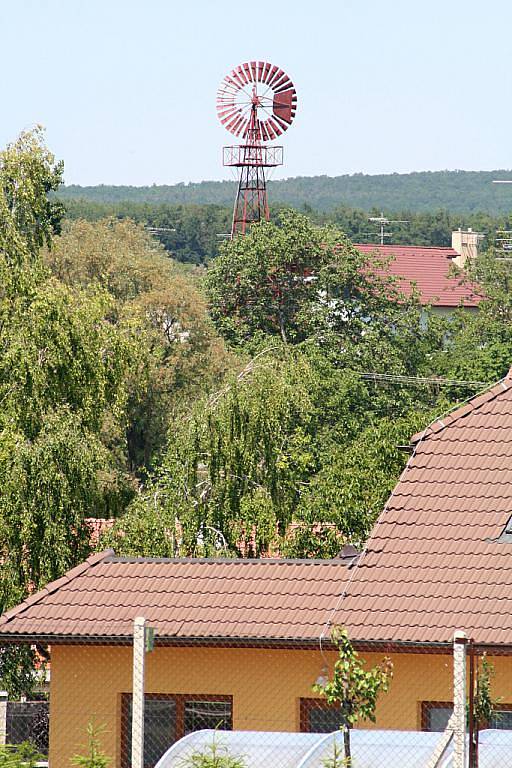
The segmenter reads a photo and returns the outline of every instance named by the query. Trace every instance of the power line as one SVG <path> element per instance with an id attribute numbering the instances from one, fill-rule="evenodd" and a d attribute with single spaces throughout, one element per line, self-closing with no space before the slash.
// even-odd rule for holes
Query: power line
<path id="1" fill-rule="evenodd" d="M 406 376 L 387 374 L 383 374 L 372 372 L 359 372 L 359 376 L 364 380 L 387 383 L 395 383 L 417 385 L 427 385 L 434 384 L 439 386 L 468 387 L 479 389 L 489 386 L 489 382 L 448 379 L 410 376 Z"/>

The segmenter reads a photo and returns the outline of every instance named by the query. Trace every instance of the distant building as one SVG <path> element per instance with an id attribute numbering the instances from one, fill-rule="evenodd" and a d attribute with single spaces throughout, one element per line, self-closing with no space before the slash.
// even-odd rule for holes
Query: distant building
<path id="1" fill-rule="evenodd" d="M 454 274 L 453 265 L 463 270 L 468 260 L 476 257 L 481 235 L 469 229 L 465 231 L 460 229 L 452 232 L 452 247 L 407 246 L 390 244 L 355 244 L 362 253 L 376 252 L 383 256 L 392 258 L 389 267 L 390 273 L 402 279 L 402 290 L 407 293 L 411 291 L 411 286 L 415 286 L 419 292 L 422 304 L 431 305 L 434 310 L 440 313 L 448 313 L 461 306 L 470 310 L 475 310 L 482 299 L 482 295 L 477 288 L 464 281 L 463 276 Z"/>

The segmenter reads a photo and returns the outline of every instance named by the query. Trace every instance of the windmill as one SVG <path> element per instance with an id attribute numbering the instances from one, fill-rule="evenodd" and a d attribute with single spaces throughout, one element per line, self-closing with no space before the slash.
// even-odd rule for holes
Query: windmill
<path id="1" fill-rule="evenodd" d="M 242 140 L 243 144 L 223 147 L 223 166 L 238 168 L 238 188 L 234 206 L 230 238 L 238 233 L 246 234 L 252 222 L 269 219 L 269 212 L 265 173 L 265 168 L 273 168 L 283 164 L 283 147 L 266 143 L 277 139 L 291 124 L 296 113 L 297 97 L 293 83 L 283 70 L 269 63 L 252 61 L 239 65 L 222 81 L 217 94 L 217 113 L 221 122 L 231 134 Z"/>

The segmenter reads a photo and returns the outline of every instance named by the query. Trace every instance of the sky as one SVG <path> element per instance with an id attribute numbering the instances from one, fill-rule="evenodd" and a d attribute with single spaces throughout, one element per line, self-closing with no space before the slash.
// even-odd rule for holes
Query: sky
<path id="1" fill-rule="evenodd" d="M 512 168 L 512 0 L 387 0 L 278 0 L 256 3 L 221 0 L 0 0 L 0 147 L 15 139 L 19 132 L 39 123 L 46 127 L 48 147 L 65 163 L 65 183 L 146 185 L 232 178 L 221 162 L 221 147 L 234 141 L 216 118 L 215 99 L 220 80 L 237 64 L 252 60 L 268 60 L 285 70 L 297 87 L 298 105 L 295 121 L 283 137 L 285 164 L 273 178 L 316 175 L 367 174 L 449 169 L 486 170 Z"/>

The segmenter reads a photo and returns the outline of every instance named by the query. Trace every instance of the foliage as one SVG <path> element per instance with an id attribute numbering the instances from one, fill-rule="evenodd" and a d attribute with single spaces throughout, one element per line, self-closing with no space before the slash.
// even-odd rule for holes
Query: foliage
<path id="1" fill-rule="evenodd" d="M 10 696 L 15 700 L 20 698 L 23 694 L 31 693 L 37 684 L 39 675 L 35 673 L 38 661 L 35 650 L 31 647 L 11 644 L 0 647 L 0 678 L 4 690 L 8 691 Z M 40 664 L 38 671 L 42 673 L 44 669 L 44 664 Z"/>
<path id="2" fill-rule="evenodd" d="M 52 250 L 46 253 L 47 262 L 56 277 L 71 286 L 104 291 L 110 300 L 109 320 L 128 337 L 133 347 L 134 357 L 126 379 L 127 399 L 126 428 L 121 432 L 115 433 L 116 422 L 108 426 L 108 438 L 126 471 L 138 477 L 145 476 L 164 443 L 169 421 L 193 397 L 216 386 L 234 365 L 233 358 L 217 335 L 207 313 L 206 303 L 198 287 L 195 273 L 180 267 L 169 258 L 162 247 L 142 227 L 129 220 L 106 219 L 93 222 L 81 220 L 66 223 Z"/>
<path id="3" fill-rule="evenodd" d="M 321 760 L 323 768 L 349 768 L 350 764 L 343 751 L 338 744 L 335 734 L 333 741 L 332 752 Z"/>
<path id="4" fill-rule="evenodd" d="M 283 342 L 298 343 L 313 338 L 321 347 L 330 344 L 346 357 L 358 346 L 360 356 L 366 355 L 365 348 L 373 349 L 385 343 L 392 350 L 403 341 L 404 333 L 407 328 L 421 336 L 420 309 L 417 302 L 402 295 L 394 278 L 387 273 L 385 261 L 373 253 L 362 255 L 339 230 L 330 226 L 316 227 L 304 216 L 292 211 L 282 211 L 278 223 L 263 222 L 253 226 L 249 234 L 226 242 L 219 256 L 208 270 L 206 284 L 212 316 L 221 333 L 232 344 L 243 344 L 264 334 L 279 337 Z M 403 333 L 396 333 L 399 325 Z"/>
<path id="5" fill-rule="evenodd" d="M 81 768 L 107 768 L 113 760 L 105 754 L 101 748 L 101 736 L 105 729 L 105 726 L 99 726 L 89 721 L 87 728 L 87 737 L 86 752 L 81 755 L 77 754 L 70 758 L 71 765 Z"/>
<path id="6" fill-rule="evenodd" d="M 375 723 L 375 710 L 379 695 L 388 691 L 393 673 L 392 661 L 387 657 L 379 664 L 366 671 L 365 663 L 354 648 L 345 629 L 341 627 L 334 627 L 330 637 L 337 648 L 338 656 L 333 669 L 332 678 L 321 684 L 315 684 L 312 690 L 323 695 L 328 704 L 340 706 L 340 726 L 344 734 L 344 748 L 347 765 L 351 766 L 350 729 L 361 720 L 369 720 Z"/>
<path id="7" fill-rule="evenodd" d="M 211 553 L 255 556 L 274 551 L 297 557 L 335 556 L 346 541 L 361 545 L 405 463 L 407 454 L 396 447 L 407 442 L 410 435 L 428 423 L 429 413 L 424 410 L 402 416 L 393 402 L 386 418 L 381 417 L 385 405 L 356 374 L 330 366 L 319 356 L 277 345 L 250 362 L 224 390 L 198 403 L 191 413 L 177 420 L 171 427 L 168 447 L 155 477 L 101 543 L 126 554 L 187 555 Z"/>
<path id="8" fill-rule="evenodd" d="M 187 413 L 178 414 L 170 428 L 167 451 L 153 480 L 104 542 L 128 554 L 141 547 L 144 530 L 159 554 L 195 554 L 216 553 L 258 556 L 271 550 L 298 556 L 333 556 L 347 540 L 360 545 L 407 459 L 393 441 L 407 442 L 409 434 L 426 424 L 435 399 L 428 392 L 423 396 L 403 389 L 382 392 L 360 381 L 359 370 L 417 372 L 428 365 L 432 351 L 442 347 L 444 325 L 424 315 L 415 298 L 405 299 L 385 272 L 383 262 L 360 255 L 336 229 L 314 227 L 304 216 L 284 211 L 278 225 L 264 223 L 253 228 L 249 236 L 229 242 L 206 276 L 211 312 L 221 332 L 243 355 L 257 351 L 250 363 L 218 395 L 202 399 Z M 175 313 L 171 311 L 156 315 L 158 328 Z"/>
<path id="9" fill-rule="evenodd" d="M 476 260 L 468 265 L 467 281 L 479 287 L 479 291 L 483 297 L 477 313 L 469 313 L 459 312 L 452 322 L 452 327 L 443 351 L 436 359 L 436 364 L 440 373 L 455 378 L 466 380 L 494 381 L 504 376 L 510 368 L 512 357 L 512 262 L 493 247 L 480 254 Z"/>
<path id="10" fill-rule="evenodd" d="M 48 193 L 57 188 L 61 181 L 63 167 L 45 147 L 42 129 L 37 127 L 34 131 L 22 133 L 16 142 L 0 152 L 0 275 L 1 295 L 7 299 L 13 299 L 17 296 L 25 296 L 44 275 L 38 252 L 43 243 L 50 243 L 53 234 L 59 229 L 63 208 L 59 202 L 48 199 Z"/>
<path id="11" fill-rule="evenodd" d="M 219 234 L 230 232 L 232 212 L 229 207 L 222 207 L 214 205 L 201 206 L 193 205 L 177 205 L 121 202 L 108 204 L 91 202 L 84 200 L 66 199 L 65 205 L 67 217 L 71 220 L 86 219 L 90 221 L 111 218 L 136 222 L 151 230 L 155 237 L 172 257 L 180 262 L 197 265 L 206 263 L 218 254 Z"/>
<path id="12" fill-rule="evenodd" d="M 103 290 L 85 291 L 63 285 L 50 276 L 41 253 L 42 246 L 51 247 L 52 237 L 59 225 L 59 207 L 47 195 L 59 183 L 62 169 L 45 147 L 40 129 L 26 134 L 0 154 L 0 271 L 3 277 L 0 295 L 0 474 L 2 478 L 0 501 L 2 516 L 0 522 L 0 610 L 4 610 L 82 560 L 90 550 L 90 531 L 85 518 L 119 509 L 119 495 L 130 496 L 117 475 L 114 489 L 110 480 L 114 458 L 102 438 L 106 419 L 123 422 L 126 401 L 125 378 L 131 359 L 131 341 L 110 323 L 111 301 Z M 30 688 L 30 654 L 19 657 L 8 651 L 2 653 L 2 683 L 10 692 Z"/>
<path id="13" fill-rule="evenodd" d="M 249 365 L 225 391 L 198 404 L 190 417 L 179 420 L 171 429 L 168 449 L 154 488 L 149 488 L 145 503 L 149 520 L 154 520 L 159 530 L 175 531 L 174 537 L 189 554 L 198 554 L 203 547 L 214 547 L 220 534 L 223 549 L 232 552 L 247 547 L 247 554 L 265 551 L 278 532 L 285 530 L 298 496 L 300 483 L 312 461 L 304 449 L 311 437 L 304 431 L 313 416 L 308 389 L 311 373 L 306 363 L 296 365 L 291 361 L 270 358 L 257 366 Z M 131 545 L 126 531 L 135 531 L 131 523 L 123 519 L 119 525 L 117 546 L 124 551 Z M 134 516 L 139 518 L 141 501 L 134 506 Z M 253 528 L 257 522 L 257 531 L 253 542 Z M 169 544 L 162 541 L 164 551 Z M 135 523 L 136 531 L 141 523 Z"/>
<path id="14" fill-rule="evenodd" d="M 485 652 L 477 669 L 476 682 L 476 686 L 474 694 L 474 703 L 473 708 L 475 728 L 479 729 L 483 727 L 489 727 L 496 708 L 500 700 L 493 698 L 491 690 L 492 679 L 495 675 L 494 665 L 488 659 Z"/>
<path id="15" fill-rule="evenodd" d="M 43 755 L 39 754 L 35 747 L 29 742 L 24 742 L 20 744 L 0 744 L 0 768 L 34 768 L 37 764 L 45 759 Z"/>
<path id="16" fill-rule="evenodd" d="M 182 768 L 245 768 L 246 764 L 244 757 L 237 755 L 232 755 L 225 744 L 218 738 L 218 734 L 216 731 L 211 743 L 206 746 L 205 750 L 195 750 L 181 760 L 181 764 Z"/>
<path id="17" fill-rule="evenodd" d="M 207 264 L 218 255 L 222 240 L 218 235 L 230 231 L 232 211 L 232 197 L 226 198 L 225 207 L 212 204 L 178 204 L 147 202 L 93 202 L 86 199 L 76 199 L 65 195 L 66 215 L 70 220 L 85 219 L 92 221 L 108 218 L 134 221 L 150 228 L 172 258 L 188 264 Z M 390 201 L 383 197 L 380 201 L 365 208 L 355 208 L 339 202 L 339 197 L 327 211 L 312 207 L 310 203 L 290 202 L 313 222 L 320 225 L 330 223 L 342 231 L 354 242 L 378 242 L 378 231 L 368 220 L 369 215 L 380 215 L 382 207 L 387 208 L 383 212 L 390 220 L 400 220 L 393 225 L 392 244 L 450 247 L 452 231 L 460 227 L 484 233 L 483 246 L 492 246 L 497 230 L 512 230 L 512 218 L 507 205 L 499 216 L 493 207 L 491 212 L 456 213 L 451 211 L 447 205 L 444 210 L 414 210 L 414 200 L 407 200 L 399 207 L 389 208 Z M 272 202 L 273 196 L 271 191 L 271 217 L 274 221 L 284 205 Z"/>
<path id="18" fill-rule="evenodd" d="M 370 529 L 392 491 L 408 457 L 406 447 L 411 436 L 426 426 L 429 420 L 428 412 L 418 411 L 402 417 L 394 418 L 385 417 L 375 420 L 347 443 L 333 448 L 322 455 L 320 469 L 310 480 L 302 495 L 294 516 L 295 526 L 284 539 L 281 549 L 283 554 L 290 557 L 335 557 L 347 540 L 358 548 L 363 545 Z"/>
<path id="19" fill-rule="evenodd" d="M 269 182 L 270 200 L 298 208 L 307 205 L 322 211 L 331 210 L 342 201 L 345 205 L 369 210 L 375 207 L 379 210 L 384 206 L 394 211 L 410 210 L 416 212 L 444 209 L 456 212 L 486 211 L 491 213 L 510 211 L 510 197 L 507 189 L 501 189 L 491 183 L 496 178 L 511 179 L 510 171 L 450 171 L 368 175 L 359 173 L 334 177 L 322 176 L 288 178 Z M 167 185 L 155 185 L 143 187 L 101 185 L 88 187 L 75 185 L 61 187 L 58 194 L 63 201 L 78 200 L 99 203 L 119 203 L 164 205 L 200 205 L 211 204 L 232 206 L 237 183 L 230 181 L 203 181 L 198 183 Z"/>

